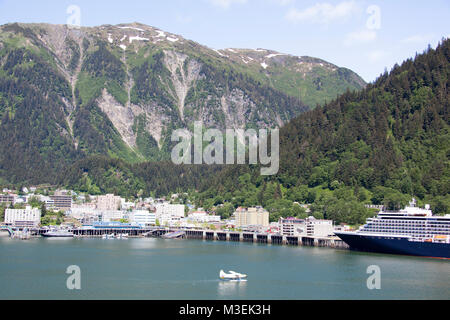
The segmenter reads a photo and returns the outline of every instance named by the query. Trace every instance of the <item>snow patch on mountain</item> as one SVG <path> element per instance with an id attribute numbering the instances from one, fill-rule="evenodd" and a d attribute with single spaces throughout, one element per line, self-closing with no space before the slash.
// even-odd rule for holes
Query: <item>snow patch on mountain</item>
<path id="1" fill-rule="evenodd" d="M 130 29 L 138 31 L 144 32 L 145 30 L 139 28 L 133 27 L 119 27 L 117 28 L 124 29 Z"/>
<path id="2" fill-rule="evenodd" d="M 267 56 L 265 57 L 269 59 L 277 56 L 282 56 L 287 54 L 283 54 L 279 53 L 280 54 L 270 54 Z"/>
<path id="3" fill-rule="evenodd" d="M 157 35 L 155 36 L 157 37 L 165 37 L 165 32 L 158 30 L 155 31 L 159 34 Z"/>

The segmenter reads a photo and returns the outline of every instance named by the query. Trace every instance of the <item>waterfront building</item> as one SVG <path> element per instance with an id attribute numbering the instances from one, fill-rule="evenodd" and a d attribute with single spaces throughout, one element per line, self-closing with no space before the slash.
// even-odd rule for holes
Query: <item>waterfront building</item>
<path id="1" fill-rule="evenodd" d="M 5 209 L 5 223 L 14 227 L 22 228 L 29 227 L 38 227 L 40 223 L 41 215 L 41 209 L 33 209 L 29 206 L 24 209 Z"/>
<path id="2" fill-rule="evenodd" d="M 286 218 L 281 218 L 279 222 L 280 230 L 281 234 L 287 236 L 296 236 L 305 235 L 306 233 L 306 223 L 304 219 L 301 219 L 290 217 Z"/>
<path id="3" fill-rule="evenodd" d="M 105 195 L 101 195 L 97 197 L 97 209 L 100 210 L 119 210 L 121 207 L 122 202 L 122 198 L 113 194 L 109 194 Z"/>
<path id="4" fill-rule="evenodd" d="M 325 237 L 332 236 L 334 233 L 333 222 L 330 220 L 320 220 L 313 217 L 309 217 L 306 219 L 301 219 L 295 218 L 289 217 L 291 218 L 281 218 L 279 222 L 281 234 L 288 236 L 308 236 Z"/>
<path id="5" fill-rule="evenodd" d="M 328 220 L 316 219 L 314 217 L 310 217 L 306 219 L 306 228 L 307 234 L 308 236 L 325 237 L 333 236 L 334 234 L 333 222 L 332 220 Z"/>
<path id="6" fill-rule="evenodd" d="M 147 210 L 134 210 L 130 215 L 130 221 L 132 224 L 136 224 L 141 226 L 142 227 L 152 226 L 156 225 L 156 214 Z"/>
<path id="7" fill-rule="evenodd" d="M 140 229 L 140 226 L 134 224 L 118 222 L 94 222 L 91 226 L 93 227 L 85 226 L 86 229 L 92 229 L 90 228 L 97 229 L 115 229 L 119 230 L 124 229 Z"/>
<path id="8" fill-rule="evenodd" d="M 249 209 L 239 207 L 235 212 L 235 216 L 236 226 L 240 227 L 245 226 L 253 225 L 254 226 L 258 225 L 259 226 L 265 226 L 263 227 L 269 226 L 269 212 L 261 207 L 251 208 L 247 208 Z"/>

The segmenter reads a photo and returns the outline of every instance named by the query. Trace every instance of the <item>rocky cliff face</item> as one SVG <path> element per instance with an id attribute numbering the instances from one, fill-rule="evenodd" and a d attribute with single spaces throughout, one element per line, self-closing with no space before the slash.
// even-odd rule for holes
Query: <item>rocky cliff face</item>
<path id="1" fill-rule="evenodd" d="M 178 128 L 188 128 L 198 119 L 207 127 L 228 128 L 269 127 L 281 126 L 296 115 L 349 89 L 359 89 L 366 85 L 357 74 L 316 58 L 291 56 L 264 49 L 236 49 L 214 50 L 173 34 L 145 25 L 134 23 L 114 26 L 108 25 L 92 28 L 72 29 L 62 25 L 34 24 L 10 24 L 0 27 L 0 78 L 4 83 L 0 93 L 3 103 L 1 110 L 2 115 L 10 114 L 9 120 L 14 122 L 11 111 L 36 109 L 32 100 L 27 106 L 17 102 L 23 95 L 6 92 L 8 84 L 27 85 L 38 90 L 43 102 L 52 105 L 50 121 L 59 127 L 60 143 L 80 156 L 88 154 L 104 153 L 131 161 L 158 160 L 167 157 L 171 131 Z M 49 151 L 39 144 L 34 146 L 41 155 Z M 30 118 L 31 127 L 36 128 L 37 114 Z M 38 132 L 44 138 L 46 133 Z"/>

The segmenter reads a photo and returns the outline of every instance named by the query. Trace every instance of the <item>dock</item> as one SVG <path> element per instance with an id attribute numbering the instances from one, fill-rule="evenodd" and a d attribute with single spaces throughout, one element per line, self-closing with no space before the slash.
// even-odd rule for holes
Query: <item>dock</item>
<path id="1" fill-rule="evenodd" d="M 132 238 L 143 238 L 148 237 L 170 239 L 191 239 L 207 241 L 240 242 L 275 245 L 322 247 L 327 247 L 339 249 L 349 249 L 348 245 L 338 237 L 293 236 L 287 236 L 279 234 L 273 234 L 249 232 L 225 231 L 203 230 L 198 230 L 162 227 L 150 227 L 148 228 L 93 228 L 85 229 L 83 228 L 68 230 L 74 233 L 74 237 L 101 238 L 105 235 L 116 234 L 114 235 L 126 234 Z M 34 236 L 38 236 L 48 231 L 45 229 L 33 229 L 29 232 Z"/>
<path id="2" fill-rule="evenodd" d="M 327 247 L 343 249 L 349 249 L 348 245 L 338 237 L 326 237 L 304 236 L 286 236 L 278 234 L 253 233 L 251 232 L 231 232 L 203 230 L 185 230 L 185 239 L 193 239 L 215 241 L 245 242 L 252 243 L 297 246 Z"/>

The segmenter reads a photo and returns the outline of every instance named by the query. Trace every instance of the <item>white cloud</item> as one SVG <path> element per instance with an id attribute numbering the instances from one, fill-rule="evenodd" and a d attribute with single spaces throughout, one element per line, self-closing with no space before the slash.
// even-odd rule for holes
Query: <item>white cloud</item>
<path id="1" fill-rule="evenodd" d="M 361 12 L 361 9 L 358 4 L 354 1 L 344 1 L 334 5 L 327 3 L 318 3 L 313 6 L 307 8 L 303 10 L 292 9 L 287 13 L 286 18 L 293 22 L 310 22 L 314 23 L 327 24 L 333 21 L 346 19 Z"/>
<path id="2" fill-rule="evenodd" d="M 347 35 L 344 44 L 348 46 L 360 43 L 368 43 L 373 41 L 376 40 L 377 35 L 376 31 L 372 30 L 364 29 L 363 30 L 352 32 L 348 34 Z"/>
<path id="3" fill-rule="evenodd" d="M 247 0 L 206 0 L 213 5 L 223 8 L 228 8 L 232 5 L 235 4 L 243 4 L 247 3 Z"/>
<path id="4" fill-rule="evenodd" d="M 432 34 L 417 34 L 406 38 L 402 40 L 403 43 L 412 44 L 418 44 L 431 43 L 434 39 L 434 35 Z"/>

